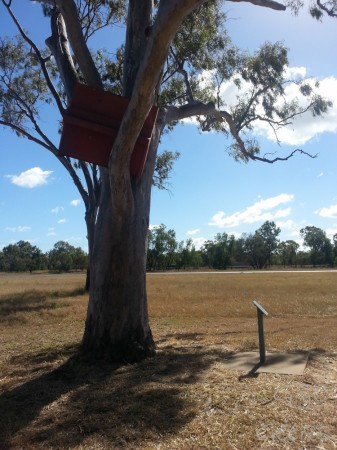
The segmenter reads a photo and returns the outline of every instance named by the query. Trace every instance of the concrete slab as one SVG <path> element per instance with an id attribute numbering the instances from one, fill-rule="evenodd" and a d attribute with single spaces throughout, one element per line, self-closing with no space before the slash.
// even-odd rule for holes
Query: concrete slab
<path id="1" fill-rule="evenodd" d="M 264 364 L 260 366 L 260 358 L 258 352 L 242 352 L 231 355 L 228 359 L 223 360 L 223 363 L 227 369 L 247 372 L 250 373 L 271 373 L 278 374 L 301 375 L 303 374 L 307 363 L 308 357 L 308 353 L 272 353 L 266 352 L 266 360 Z"/>

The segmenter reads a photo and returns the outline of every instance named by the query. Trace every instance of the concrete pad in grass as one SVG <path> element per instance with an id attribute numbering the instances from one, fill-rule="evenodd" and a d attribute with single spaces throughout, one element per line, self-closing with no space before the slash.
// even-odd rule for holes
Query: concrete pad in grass
<path id="1" fill-rule="evenodd" d="M 258 352 L 242 352 L 240 353 L 235 353 L 223 361 L 223 363 L 227 369 L 247 372 L 251 374 L 258 373 L 271 373 L 278 374 L 301 375 L 303 374 L 307 363 L 308 357 L 308 353 L 266 353 L 266 361 L 262 366 L 260 363 L 260 357 Z"/>

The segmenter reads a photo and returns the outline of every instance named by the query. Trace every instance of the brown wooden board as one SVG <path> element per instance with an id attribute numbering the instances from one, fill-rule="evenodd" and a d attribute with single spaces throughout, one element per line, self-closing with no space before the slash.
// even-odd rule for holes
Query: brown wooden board
<path id="1" fill-rule="evenodd" d="M 66 156 L 107 167 L 111 150 L 117 135 L 120 125 L 129 102 L 128 98 L 116 95 L 112 93 L 77 83 L 75 87 L 73 97 L 63 119 L 63 128 L 59 148 L 59 156 Z M 145 121 L 134 148 L 130 163 L 130 173 L 134 176 L 140 177 L 145 165 L 152 134 L 158 111 L 157 107 L 153 106 Z"/>

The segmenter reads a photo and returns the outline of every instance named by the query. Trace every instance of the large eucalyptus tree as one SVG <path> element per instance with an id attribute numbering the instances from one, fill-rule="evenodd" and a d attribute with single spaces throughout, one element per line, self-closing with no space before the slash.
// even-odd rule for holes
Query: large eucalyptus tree
<path id="1" fill-rule="evenodd" d="M 156 166 L 159 178 L 165 176 L 172 157 L 158 163 L 157 152 L 162 132 L 172 130 L 179 121 L 194 117 L 203 131 L 214 130 L 224 134 L 234 159 L 246 161 L 253 160 L 271 163 L 288 159 L 301 150 L 271 159 L 261 156 L 259 147 L 251 132 L 255 121 L 266 121 L 277 134 L 278 128 L 290 123 L 294 117 L 309 110 L 316 116 L 327 110 L 329 103 L 315 93 L 311 84 L 295 79 L 302 101 L 287 102 L 284 94 L 286 85 L 293 81 L 286 79 L 287 51 L 281 44 L 266 43 L 255 55 L 242 54 L 231 42 L 226 33 L 222 2 L 217 0 L 114 0 L 41 0 L 46 15 L 50 17 L 51 35 L 46 37 L 47 49 L 40 49 L 19 24 L 12 9 L 22 2 L 1 0 L 3 5 L 17 26 L 20 37 L 18 43 L 2 38 L 0 48 L 0 64 L 1 124 L 10 127 L 19 135 L 33 140 L 53 153 L 69 172 L 85 202 L 90 256 L 90 295 L 82 347 L 84 352 L 121 361 L 136 361 L 154 353 L 154 344 L 148 320 L 146 285 L 146 242 L 149 224 L 150 197 Z M 57 148 L 39 126 L 37 118 L 40 102 L 54 102 L 60 120 L 73 95 L 74 86 L 77 81 L 99 89 L 112 90 L 130 99 L 111 152 L 107 169 L 60 156 Z M 134 146 L 152 105 L 157 105 L 159 109 L 143 174 L 138 178 L 130 174 L 129 165 Z M 90 38 L 97 29 L 106 26 L 113 28 L 115 22 L 125 23 L 125 41 L 113 60 L 107 59 L 104 52 L 94 53 L 89 50 Z M 242 90 L 235 105 L 227 106 L 220 87 L 231 80 Z M 285 5 L 271 0 L 243 0 L 258 6 L 284 11 Z"/>

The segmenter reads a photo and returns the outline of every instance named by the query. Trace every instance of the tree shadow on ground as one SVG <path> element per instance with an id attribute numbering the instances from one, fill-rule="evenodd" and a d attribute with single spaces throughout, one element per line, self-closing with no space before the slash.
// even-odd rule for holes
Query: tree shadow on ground
<path id="1" fill-rule="evenodd" d="M 18 313 L 22 313 L 37 312 L 44 310 L 54 309 L 56 307 L 56 303 L 51 299 L 56 298 L 47 293 L 34 290 L 31 290 L 23 292 L 15 293 L 8 295 L 0 297 L 0 321 L 6 321 Z"/>
<path id="2" fill-rule="evenodd" d="M 44 293 L 32 290 L 30 291 L 15 293 L 2 297 L 0 303 L 0 314 L 3 316 L 14 314 L 18 312 L 24 312 L 37 311 L 46 307 L 47 296 Z"/>
<path id="3" fill-rule="evenodd" d="M 168 333 L 163 336 L 159 337 L 156 342 L 159 343 L 167 343 L 173 339 L 177 341 L 184 341 L 198 344 L 198 343 L 202 344 L 202 341 L 210 335 L 210 333 L 204 332 L 177 332 L 175 333 Z M 241 334 L 244 332 L 238 329 L 238 331 L 216 331 L 211 334 L 221 337 L 224 337 L 228 335 Z M 245 332 L 247 334 L 251 333 L 255 333 L 255 330 L 251 332 Z"/>
<path id="4" fill-rule="evenodd" d="M 203 372 L 214 363 L 228 356 L 230 354 L 220 349 L 184 348 L 178 349 L 164 348 L 154 357 L 135 365 L 121 366 L 98 362 L 94 363 L 86 361 L 77 355 L 75 349 L 68 359 L 60 366 L 28 381 L 0 395 L 0 410 L 7 413 L 0 418 L 0 448 L 71 448 L 91 439 L 95 442 L 99 441 L 108 448 L 139 447 L 143 442 L 156 441 L 160 437 L 176 432 L 195 417 L 197 407 L 195 397 L 186 395 L 187 386 L 196 382 Z M 23 364 L 37 364 L 51 356 L 39 354 L 27 357 L 27 362 L 22 356 L 18 363 Z"/>
<path id="5" fill-rule="evenodd" d="M 162 336 L 157 339 L 157 343 L 165 343 L 173 339 L 181 341 L 193 341 L 191 342 L 200 341 L 206 336 L 206 333 L 196 332 L 191 332 L 181 333 L 177 332 L 179 333 L 168 333 L 163 336 Z"/>
<path id="6" fill-rule="evenodd" d="M 304 352 L 308 353 L 308 361 L 312 361 L 318 359 L 319 357 L 330 358 L 336 358 L 336 352 L 333 350 L 326 350 L 322 348 L 316 347 L 308 350 L 304 349 L 298 349 L 291 351 L 294 353 L 298 352 L 300 353 L 304 353 Z"/>

